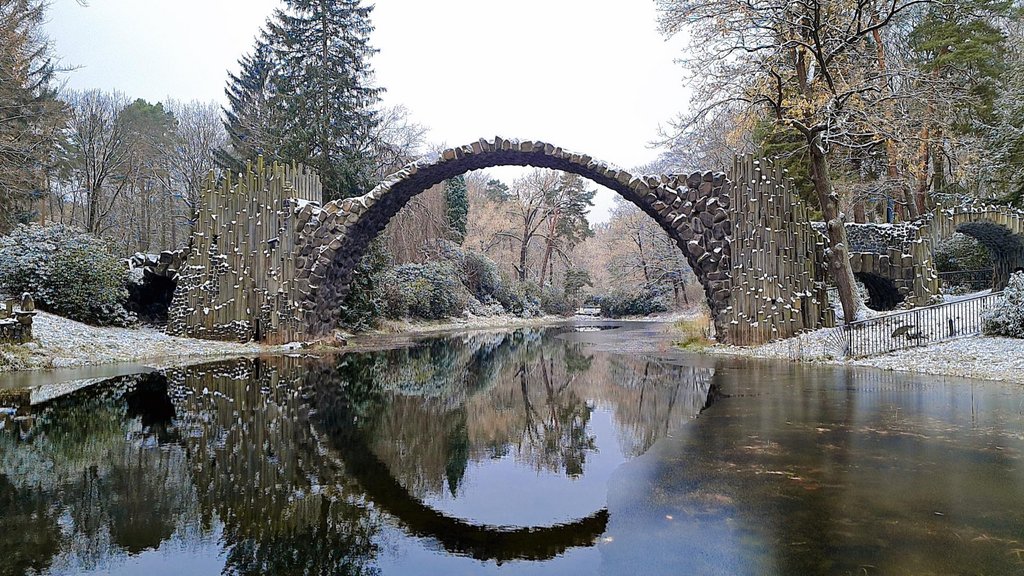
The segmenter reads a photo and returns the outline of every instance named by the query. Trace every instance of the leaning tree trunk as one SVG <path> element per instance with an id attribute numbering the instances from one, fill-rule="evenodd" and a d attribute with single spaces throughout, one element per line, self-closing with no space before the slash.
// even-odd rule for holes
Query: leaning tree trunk
<path id="1" fill-rule="evenodd" d="M 847 236 L 845 226 L 845 218 L 840 211 L 839 196 L 834 190 L 830 179 L 828 162 L 822 147 L 820 133 L 816 133 L 812 138 L 809 146 L 811 154 L 811 176 L 824 218 L 826 222 L 829 244 L 827 255 L 829 270 L 836 284 L 844 313 L 844 320 L 847 324 L 856 318 L 862 305 L 856 294 L 856 283 L 850 262 Z"/>

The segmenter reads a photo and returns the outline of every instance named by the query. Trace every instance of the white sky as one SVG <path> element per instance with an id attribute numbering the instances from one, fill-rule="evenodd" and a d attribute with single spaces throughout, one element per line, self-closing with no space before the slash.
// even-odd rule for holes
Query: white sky
<path id="1" fill-rule="evenodd" d="M 405 104 L 415 121 L 430 127 L 429 140 L 455 146 L 495 136 L 547 141 L 628 168 L 651 162 L 658 154 L 647 145 L 657 137 L 657 128 L 685 107 L 682 70 L 672 60 L 679 54 L 680 42 L 667 42 L 657 33 L 653 0 L 377 0 L 372 20 L 376 30 L 370 42 L 380 51 L 372 62 L 378 85 L 386 88 L 384 104 Z M 90 0 L 85 8 L 70 0 L 54 0 L 47 30 L 64 65 L 79 67 L 66 77 L 69 87 L 115 90 L 156 103 L 167 98 L 222 102 L 227 70 L 237 70 L 236 60 L 251 49 L 256 34 L 279 0 Z M 601 190 L 592 219 L 604 220 L 613 192 Z M 504 180 L 511 180 L 517 171 L 491 170 Z"/>

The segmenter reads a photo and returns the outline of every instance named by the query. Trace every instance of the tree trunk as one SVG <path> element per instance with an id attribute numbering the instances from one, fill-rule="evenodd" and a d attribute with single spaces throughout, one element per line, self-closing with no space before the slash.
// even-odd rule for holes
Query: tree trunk
<path id="1" fill-rule="evenodd" d="M 529 237 L 529 227 L 524 225 L 524 233 L 520 248 L 518 274 L 520 282 L 525 282 L 527 278 L 527 266 Z"/>
<path id="2" fill-rule="evenodd" d="M 549 262 L 554 246 L 554 236 L 559 220 L 559 213 L 555 211 L 549 221 L 549 227 L 545 243 L 545 249 L 541 265 L 540 271 L 539 285 L 543 287 L 544 284 Z"/>
<path id="3" fill-rule="evenodd" d="M 933 175 L 931 185 L 931 191 L 933 194 L 942 192 L 946 185 L 946 169 L 945 156 L 943 144 L 944 136 L 942 128 L 936 128 L 933 138 L 935 142 L 934 149 L 932 153 Z M 926 202 L 926 207 L 931 203 Z"/>
<path id="4" fill-rule="evenodd" d="M 643 243 L 640 231 L 638 229 L 637 234 L 637 243 L 640 262 L 645 284 L 645 286 L 650 286 L 651 281 L 648 269 L 648 265 L 643 248 Z"/>
<path id="5" fill-rule="evenodd" d="M 827 259 L 830 272 L 836 284 L 843 309 L 845 323 L 852 322 L 857 316 L 862 304 L 856 296 L 856 284 L 849 258 L 848 242 L 844 219 L 841 215 L 838 194 L 834 192 L 829 173 L 828 161 L 822 148 L 820 133 L 814 133 L 809 144 L 811 155 L 811 177 L 827 227 L 829 246 Z"/>
<path id="6" fill-rule="evenodd" d="M 887 135 L 885 139 L 885 145 L 887 161 L 887 175 L 890 184 L 899 182 L 899 186 L 903 197 L 902 202 L 907 205 L 907 216 L 911 219 L 916 219 L 919 215 L 916 204 L 905 183 L 900 177 L 897 162 L 897 151 L 895 143 L 892 137 Z M 876 56 L 879 73 L 879 89 L 881 94 L 886 95 L 890 93 L 887 70 L 887 60 L 885 47 L 880 28 L 875 28 L 872 33 L 876 48 Z M 885 123 L 891 128 L 893 124 L 893 111 L 891 102 L 886 102 L 884 112 Z M 879 22 L 879 16 L 876 11 L 871 18 L 871 25 L 876 27 Z"/>
<path id="7" fill-rule="evenodd" d="M 920 137 L 919 155 L 917 169 L 918 173 L 916 194 L 914 196 L 914 202 L 917 215 L 924 213 L 925 209 L 925 195 L 929 186 L 928 168 L 930 161 L 929 130 L 927 124 L 921 128 Z"/>

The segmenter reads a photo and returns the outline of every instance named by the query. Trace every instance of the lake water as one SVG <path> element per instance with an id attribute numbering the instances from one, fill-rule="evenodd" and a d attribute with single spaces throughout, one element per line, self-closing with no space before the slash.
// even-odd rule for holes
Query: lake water
<path id="1" fill-rule="evenodd" d="M 615 352 L 652 336 L 642 325 L 627 325 L 611 330 L 563 328 L 449 336 L 390 350 L 325 358 L 295 357 L 231 360 L 149 374 L 126 375 L 40 406 L 0 417 L 0 574 L 724 574 L 1024 574 L 1024 390 L 1018 385 L 734 359 Z"/>

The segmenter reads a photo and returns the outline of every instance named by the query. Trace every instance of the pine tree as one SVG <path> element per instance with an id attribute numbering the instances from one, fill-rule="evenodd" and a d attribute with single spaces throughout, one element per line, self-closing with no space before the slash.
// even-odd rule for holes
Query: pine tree
<path id="1" fill-rule="evenodd" d="M 32 199 L 41 195 L 46 186 L 46 178 L 62 115 L 62 104 L 57 100 L 52 83 L 55 69 L 49 55 L 50 47 L 42 36 L 46 2 L 39 0 L 0 0 L 0 232 L 19 221 L 24 221 L 32 217 Z"/>
<path id="2" fill-rule="evenodd" d="M 469 207 L 467 188 L 464 177 L 461 175 L 445 181 L 445 197 L 447 208 L 447 223 L 455 242 L 461 245 L 467 233 L 467 222 Z"/>
<path id="3" fill-rule="evenodd" d="M 373 169 L 369 148 L 372 134 L 379 121 L 372 107 L 378 102 L 381 89 L 371 86 L 372 74 L 368 60 L 375 51 L 367 44 L 373 28 L 370 22 L 371 7 L 360 6 L 360 0 L 285 0 L 286 8 L 277 11 L 268 25 L 267 36 L 273 39 L 275 67 L 272 80 L 282 114 L 278 132 L 282 137 L 280 156 L 312 166 L 321 174 L 326 200 L 364 193 L 370 188 Z"/>
<path id="4" fill-rule="evenodd" d="M 922 123 L 918 136 L 921 143 L 917 162 L 919 203 L 923 209 L 928 204 L 924 201 L 928 191 L 941 192 L 952 183 L 946 180 L 955 172 L 948 164 L 956 160 L 958 151 L 977 144 L 977 136 L 990 126 L 996 115 L 995 104 L 999 82 L 1006 72 L 1006 36 L 998 24 L 1014 10 L 1009 0 L 964 0 L 952 4 L 932 3 L 909 33 L 909 44 L 918 65 L 927 78 L 920 115 Z"/>
<path id="5" fill-rule="evenodd" d="M 229 107 L 223 108 L 225 128 L 229 139 L 228 147 L 214 151 L 217 163 L 223 168 L 235 173 L 243 171 L 245 161 L 262 155 L 269 160 L 282 159 L 276 154 L 281 142 L 274 127 L 280 123 L 275 117 L 276 104 L 273 77 L 273 51 L 267 37 L 258 40 L 252 54 L 246 55 L 239 60 L 240 70 L 238 75 L 230 74 L 225 92 Z"/>
<path id="6" fill-rule="evenodd" d="M 1002 77 L 994 107 L 995 117 L 993 125 L 986 135 L 986 147 L 995 167 L 994 182 L 995 188 L 1004 202 L 1024 209 L 1024 19 L 1015 24 L 1008 35 L 1011 41 L 1008 45 L 1007 72 Z"/>

